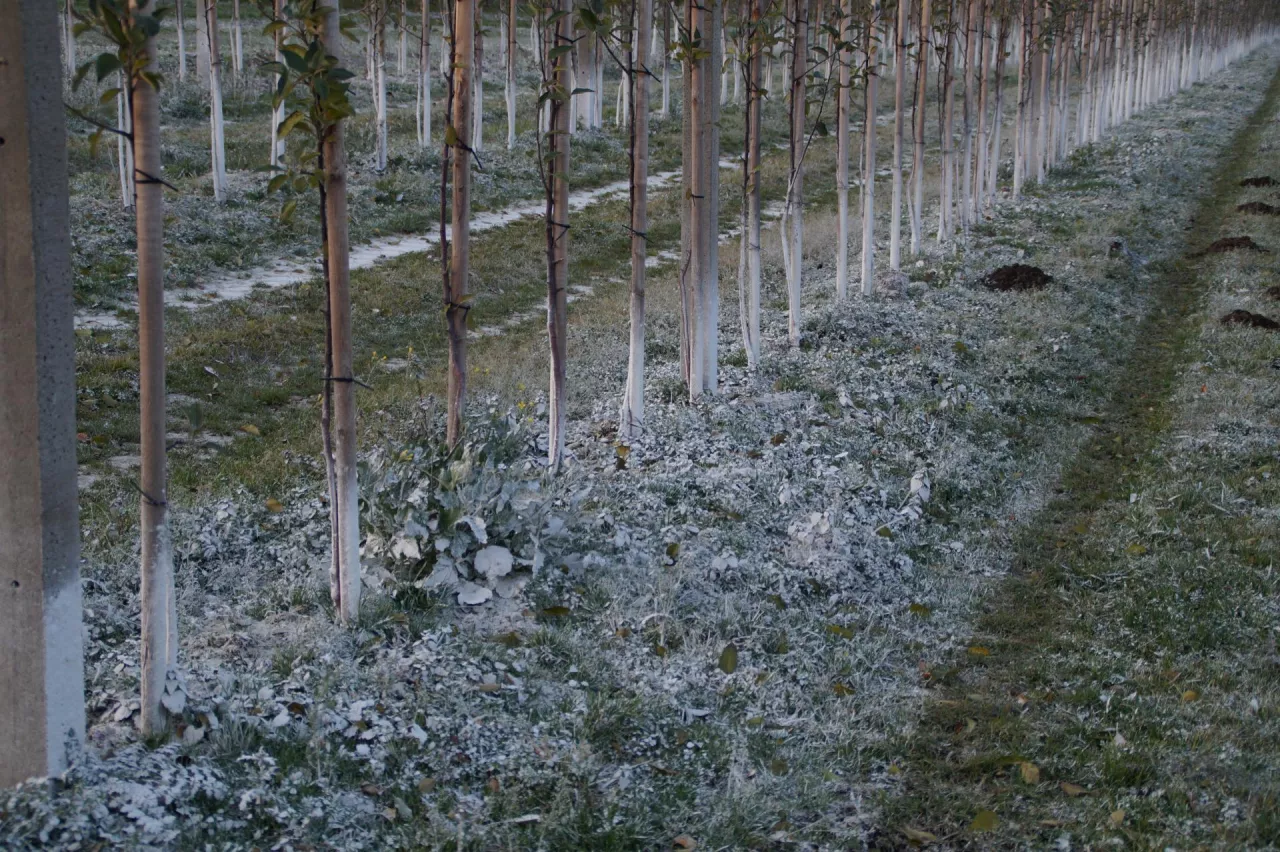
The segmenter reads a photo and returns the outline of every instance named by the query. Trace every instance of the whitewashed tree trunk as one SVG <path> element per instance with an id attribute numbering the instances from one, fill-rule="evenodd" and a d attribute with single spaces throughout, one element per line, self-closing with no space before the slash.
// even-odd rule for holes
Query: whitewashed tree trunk
<path id="1" fill-rule="evenodd" d="M 803 186 L 806 137 L 805 132 L 806 81 L 808 56 L 808 0 L 793 0 L 791 9 L 792 45 L 790 75 L 790 125 L 789 150 L 790 158 L 783 224 L 784 256 L 788 301 L 788 339 L 792 347 L 799 347 L 801 342 L 801 301 L 803 270 Z"/>
<path id="2" fill-rule="evenodd" d="M 135 80 L 130 83 L 133 159 L 141 179 L 136 184 L 138 314 L 139 318 L 140 467 L 141 615 L 140 681 L 141 685 L 141 731 L 149 736 L 167 728 L 162 701 L 167 676 L 175 669 L 177 657 L 176 602 L 167 497 L 165 350 L 164 335 L 164 260 L 163 241 L 164 207 L 161 142 L 158 92 L 144 81 Z M 149 69 L 156 69 L 155 37 L 148 38 L 145 50 Z M 135 13 L 151 13 L 153 4 L 140 5 L 134 0 L 130 10 Z M 216 31 L 212 20 L 209 30 Z"/>
<path id="3" fill-rule="evenodd" d="M 207 11 L 209 0 L 196 0 L 196 74 L 198 82 L 202 87 L 206 88 L 210 87 L 210 54 L 209 47 L 210 41 L 208 28 L 209 18 Z"/>
<path id="4" fill-rule="evenodd" d="M 848 47 L 842 47 L 837 56 L 838 68 L 838 85 L 836 102 L 837 150 L 836 174 L 837 198 L 836 297 L 840 300 L 847 298 L 849 281 L 849 255 L 850 221 L 849 196 L 851 70 L 852 55 Z M 840 19 L 839 28 L 842 42 L 852 43 L 852 0 L 842 0 L 839 11 Z"/>
<path id="5" fill-rule="evenodd" d="M 386 21 L 388 14 L 387 0 L 377 0 L 373 13 L 375 18 L 372 36 L 375 125 L 375 171 L 380 173 L 385 171 L 388 165 L 389 145 L 389 134 L 387 100 L 386 57 Z"/>
<path id="6" fill-rule="evenodd" d="M 509 0 L 506 27 L 506 79 L 507 143 L 508 150 L 514 149 L 516 140 L 516 76 L 518 55 L 516 34 L 517 30 L 517 0 Z"/>
<path id="7" fill-rule="evenodd" d="M 232 0 L 232 22 L 231 31 L 232 51 L 233 73 L 237 79 L 244 73 L 243 36 L 243 31 L 240 13 L 240 0 Z"/>
<path id="8" fill-rule="evenodd" d="M 211 172 L 214 197 L 217 204 L 225 201 L 228 189 L 227 182 L 225 152 L 225 134 L 223 112 L 223 96 L 219 39 L 216 5 L 215 0 L 201 0 L 209 61 L 211 151 L 212 168 Z"/>
<path id="9" fill-rule="evenodd" d="M 647 212 L 647 192 L 649 113 L 649 78 L 645 68 L 645 59 L 649 54 L 653 20 L 653 0 L 638 0 L 634 49 L 628 52 L 630 64 L 626 76 L 634 92 L 632 99 L 630 177 L 631 210 L 631 287 L 629 308 L 630 334 L 627 376 L 619 417 L 619 437 L 623 440 L 633 440 L 643 431 L 645 399 L 645 299 L 648 219 Z"/>
<path id="10" fill-rule="evenodd" d="M 931 17 L 932 3 L 927 0 L 920 0 L 919 35 L 917 46 L 916 79 L 912 176 L 913 200 L 911 215 L 911 254 L 918 257 L 923 249 L 923 213 L 924 199 L 926 110 L 928 98 L 928 69 L 932 34 Z"/>
<path id="11" fill-rule="evenodd" d="M 751 11 L 747 89 L 747 113 L 745 125 L 744 166 L 744 221 L 741 239 L 742 257 L 745 261 L 745 270 L 740 269 L 740 311 L 744 346 L 748 369 L 753 371 L 758 368 L 760 351 L 761 222 L 761 204 L 760 181 L 761 153 L 760 137 L 763 96 L 761 85 L 764 52 L 761 42 L 765 0 L 749 0 Z"/>
<path id="12" fill-rule="evenodd" d="M 898 0 L 896 31 L 896 46 L 894 58 L 895 91 L 894 140 L 892 171 L 892 189 L 890 223 L 890 269 L 896 272 L 901 269 L 903 186 L 904 130 L 906 100 L 905 84 L 906 70 L 905 60 L 908 40 L 907 33 L 909 26 L 909 0 Z"/>
<path id="13" fill-rule="evenodd" d="M 431 66 L 430 59 L 431 27 L 430 0 L 421 0 L 421 29 L 419 43 L 419 52 L 416 108 L 418 145 L 422 150 L 431 146 L 432 116 Z"/>
<path id="14" fill-rule="evenodd" d="M 552 107 L 552 133 L 550 138 L 549 193 L 546 222 L 548 262 L 548 333 L 550 348 L 550 379 L 548 417 L 548 466 L 552 473 L 556 473 L 564 462 L 567 419 L 567 312 L 569 216 L 570 150 L 569 116 L 565 104 L 561 102 Z M 571 0 L 559 0 L 559 8 L 564 14 L 555 23 L 556 40 L 552 43 L 571 44 L 572 35 L 569 12 Z M 567 62 L 548 59 L 555 70 L 555 82 L 566 91 L 571 91 L 571 80 Z"/>
<path id="15" fill-rule="evenodd" d="M 282 101 L 279 106 L 273 110 L 271 122 L 271 144 L 269 158 L 271 168 L 280 168 L 286 151 L 284 139 L 279 136 L 279 128 L 285 117 L 285 105 Z M 274 62 L 283 63 L 282 47 L 283 41 L 283 32 L 278 30 L 273 34 L 274 48 Z M 281 20 L 283 16 L 283 9 L 285 0 L 273 0 L 273 15 L 276 20 Z M 278 74 L 273 78 L 277 87 L 282 76 Z"/>
<path id="16" fill-rule="evenodd" d="M 876 161 L 876 129 L 878 86 L 881 70 L 879 66 L 879 43 L 874 35 L 879 26 L 881 14 L 880 0 L 873 0 L 867 30 L 866 51 L 867 83 L 865 127 L 864 138 L 864 169 L 862 255 L 862 294 L 869 297 L 874 291 L 874 257 L 875 253 L 874 236 L 875 214 L 874 200 Z"/>
<path id="17" fill-rule="evenodd" d="M 117 135 L 117 158 L 122 205 L 125 210 L 133 209 L 135 201 L 135 172 L 133 147 L 125 135 Z M 117 127 L 126 134 L 132 132 L 132 126 L 128 80 L 122 71 L 117 74 L 119 82 L 119 90 L 116 95 L 117 115 Z"/>
<path id="18" fill-rule="evenodd" d="M 337 616 L 345 625 L 353 625 L 358 617 L 361 592 L 356 413 L 349 262 L 349 244 L 346 163 L 343 126 L 340 119 L 323 141 L 325 249 L 327 281 L 330 370 L 329 381 L 333 415 L 331 508 L 332 532 L 331 592 Z M 337 0 L 320 0 L 326 12 L 323 38 L 326 50 L 342 64 L 342 47 Z"/>

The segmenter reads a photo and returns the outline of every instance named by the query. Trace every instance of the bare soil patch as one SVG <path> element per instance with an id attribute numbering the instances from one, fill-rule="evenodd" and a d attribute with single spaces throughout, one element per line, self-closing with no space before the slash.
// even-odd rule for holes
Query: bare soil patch
<path id="1" fill-rule="evenodd" d="M 1265 295 L 1269 298 L 1275 300 L 1280 300 L 1280 285 L 1274 285 L 1265 290 Z"/>
<path id="2" fill-rule="evenodd" d="M 1280 323 L 1266 316 L 1245 310 L 1236 309 L 1223 316 L 1221 320 L 1222 324 L 1236 324 L 1271 330 L 1280 330 Z"/>
<path id="3" fill-rule="evenodd" d="M 1243 179 L 1240 183 L 1241 187 L 1271 187 L 1277 184 L 1276 180 L 1269 176 L 1254 176 Z"/>
<path id="4" fill-rule="evenodd" d="M 1243 213 L 1261 215 L 1280 215 L 1280 207 L 1269 204 L 1265 202 L 1254 201 L 1246 203 L 1237 206 L 1237 211 Z"/>
<path id="5" fill-rule="evenodd" d="M 1044 289 L 1054 279 L 1040 268 L 1025 264 L 1012 264 L 994 270 L 981 280 L 982 285 L 991 290 L 1002 292 L 1017 292 Z"/>
<path id="6" fill-rule="evenodd" d="M 1188 256 L 1195 258 L 1208 255 L 1240 250 L 1254 251 L 1269 254 L 1269 250 L 1257 244 L 1250 236 L 1237 236 L 1235 237 L 1227 237 L 1216 240 L 1204 249 Z"/>

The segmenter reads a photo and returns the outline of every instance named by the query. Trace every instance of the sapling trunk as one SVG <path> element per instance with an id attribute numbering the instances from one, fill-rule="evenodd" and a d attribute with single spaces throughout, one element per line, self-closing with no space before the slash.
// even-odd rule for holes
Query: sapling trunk
<path id="1" fill-rule="evenodd" d="M 451 226 L 451 243 L 445 256 L 446 268 L 445 303 L 449 350 L 446 439 L 451 449 L 459 443 L 463 431 L 463 410 L 466 382 L 466 318 L 469 310 L 468 291 L 470 259 L 471 171 L 471 144 L 473 83 L 471 78 L 475 56 L 474 32 L 475 0 L 454 0 L 452 20 L 451 106 L 452 112 L 445 138 L 445 153 L 452 169 Z"/>
<path id="2" fill-rule="evenodd" d="M 875 34 L 880 19 L 881 7 L 879 0 L 873 0 L 868 23 L 865 51 L 866 59 L 866 107 L 864 137 L 863 196 L 862 266 L 861 287 L 864 296 L 870 296 L 874 291 L 874 222 L 874 201 L 876 158 L 876 127 L 879 69 L 879 46 Z"/>
<path id="3" fill-rule="evenodd" d="M 907 47 L 907 32 L 909 25 L 909 0 L 897 0 L 896 47 L 894 59 L 895 89 L 894 140 L 892 171 L 892 190 L 890 224 L 890 268 L 894 271 L 901 270 L 901 241 L 903 194 L 904 120 L 906 96 L 905 91 L 905 59 Z"/>
<path id="4" fill-rule="evenodd" d="M 166 728 L 162 699 L 167 675 L 176 665 L 177 655 L 176 603 L 167 498 L 165 343 L 164 324 L 164 255 L 163 244 L 164 208 L 158 91 L 144 79 L 134 73 L 127 82 L 132 120 L 133 165 L 136 170 L 135 192 L 139 339 L 138 348 L 140 410 L 139 417 L 140 446 L 141 634 L 140 661 L 141 703 L 140 726 L 144 736 L 159 733 Z M 157 69 L 155 36 L 146 38 L 143 55 L 147 72 Z M 152 14 L 153 2 L 131 0 L 131 15 Z"/>
<path id="5" fill-rule="evenodd" d="M 645 396 L 644 388 L 645 372 L 645 298 L 648 218 L 647 211 L 648 131 L 649 78 L 645 60 L 649 53 L 653 19 L 653 0 L 639 0 L 633 3 L 637 15 L 634 49 L 627 52 L 629 64 L 625 77 L 633 90 L 630 129 L 631 254 L 630 336 L 627 378 L 619 417 L 619 437 L 632 441 L 643 431 Z"/>
<path id="6" fill-rule="evenodd" d="M 920 0 L 919 35 L 917 49 L 912 179 L 913 199 L 911 214 L 911 254 L 919 257 L 923 248 L 923 229 L 925 132 L 926 110 L 928 90 L 928 68 L 931 40 L 931 18 L 932 0 Z"/>
<path id="7" fill-rule="evenodd" d="M 564 102 L 559 100 L 552 105 L 546 220 L 546 232 L 548 267 L 548 310 L 547 317 L 550 354 L 550 377 L 548 419 L 548 467 L 552 473 L 558 472 L 564 461 L 567 393 L 567 315 L 570 153 L 569 115 Z M 559 0 L 559 9 L 564 14 L 556 21 L 554 44 L 571 45 L 572 33 L 569 12 L 571 0 Z M 557 89 L 566 93 L 571 92 L 571 79 L 567 62 L 548 58 L 553 67 Z"/>
<path id="8" fill-rule="evenodd" d="M 801 340 L 801 301 L 803 266 L 803 180 L 804 176 L 806 84 L 808 53 L 808 0 L 792 0 L 792 46 L 790 76 L 790 107 L 789 166 L 783 237 L 787 244 L 784 256 L 788 298 L 788 339 L 792 347 L 799 347 Z"/>
<path id="9" fill-rule="evenodd" d="M 328 307 L 331 332 L 332 362 L 326 381 L 332 384 L 334 489 L 329 496 L 335 508 L 335 558 L 339 597 L 334 603 L 338 618 L 345 624 L 353 624 L 357 618 L 361 591 L 355 386 L 349 265 L 347 178 L 343 123 L 338 119 L 322 141 L 324 167 L 326 247 L 328 274 Z M 324 47 L 341 65 L 342 47 L 337 0 L 321 0 L 326 10 Z"/>
<path id="10" fill-rule="evenodd" d="M 837 148 L 836 176 L 837 198 L 836 295 L 841 301 L 847 297 L 849 278 L 849 248 L 850 226 L 849 191 L 851 68 L 852 57 L 848 46 L 843 46 L 838 53 L 838 86 L 836 102 Z M 846 45 L 852 43 L 852 0 L 842 0 L 840 8 L 840 27 L 841 39 Z"/>

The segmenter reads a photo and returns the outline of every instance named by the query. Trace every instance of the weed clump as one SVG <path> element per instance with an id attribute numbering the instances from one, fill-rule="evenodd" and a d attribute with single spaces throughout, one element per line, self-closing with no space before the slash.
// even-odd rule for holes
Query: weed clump
<path id="1" fill-rule="evenodd" d="M 1054 279 L 1040 268 L 1025 264 L 1013 264 L 996 269 L 983 278 L 980 283 L 990 290 L 1001 292 L 1017 292 L 1044 289 Z"/>
<path id="2" fill-rule="evenodd" d="M 1229 324 L 1247 325 L 1252 327 L 1270 330 L 1280 330 L 1280 323 L 1266 316 L 1239 309 L 1222 316 L 1221 323 L 1231 325 Z"/>

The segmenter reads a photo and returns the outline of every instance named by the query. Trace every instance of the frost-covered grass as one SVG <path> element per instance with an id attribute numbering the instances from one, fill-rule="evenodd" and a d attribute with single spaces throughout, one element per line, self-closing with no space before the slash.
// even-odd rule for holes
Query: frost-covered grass
<path id="1" fill-rule="evenodd" d="M 953 656 L 916 734 L 901 742 L 906 794 L 890 803 L 888 827 L 897 839 L 1004 848 L 1135 846 L 1139 848 L 1274 848 L 1280 841 L 1280 733 L 1276 671 L 1278 516 L 1277 338 L 1275 332 L 1220 324 L 1220 317 L 1236 308 L 1274 315 L 1274 263 L 1265 255 L 1234 253 L 1193 261 L 1176 256 L 1153 262 L 1153 302 L 1139 329 L 1134 352 L 1098 422 L 1096 435 L 1064 475 L 1062 491 L 1017 537 L 1016 575 L 993 590 L 966 653 Z M 1171 221 L 1192 223 L 1182 252 L 1191 252 L 1223 236 L 1250 235 L 1266 248 L 1280 244 L 1280 229 L 1272 218 L 1238 214 L 1235 207 L 1264 193 L 1239 187 L 1240 178 L 1280 171 L 1276 110 L 1280 100 L 1280 75 L 1266 84 L 1275 59 L 1259 64 L 1254 93 L 1238 115 L 1219 126 L 1227 137 L 1266 93 L 1266 101 L 1234 140 L 1221 167 L 1204 158 L 1215 180 L 1190 218 L 1174 202 Z"/>
<path id="2" fill-rule="evenodd" d="M 622 204 L 601 205 L 575 234 L 579 264 L 598 263 L 599 288 L 571 311 L 572 464 L 558 482 L 540 483 L 545 336 L 535 321 L 472 342 L 474 409 L 515 407 L 520 447 L 505 463 L 508 479 L 536 484 L 554 501 L 553 514 L 519 533 L 543 539 L 548 558 L 521 597 L 467 609 L 370 559 L 361 625 L 348 631 L 333 625 L 326 599 L 327 512 L 312 437 L 317 294 L 300 287 L 176 322 L 172 388 L 199 378 L 203 431 L 240 437 L 205 460 L 177 454 L 174 531 L 188 701 L 178 744 L 139 743 L 131 721 L 136 706 L 137 610 L 131 494 L 109 479 L 85 505 L 91 755 L 55 795 L 35 786 L 0 801 L 0 838 L 6 846 L 68 847 L 77 842 L 188 848 L 326 844 L 339 848 L 454 845 L 473 848 L 665 848 L 683 835 L 706 849 L 799 842 L 832 849 L 903 840 L 883 827 L 913 826 L 919 768 L 907 749 L 923 700 L 968 646 L 974 607 L 1008 605 L 997 582 L 1017 552 L 1021 527 L 1050 500 L 1060 466 L 1107 420 L 1109 403 L 1159 290 L 1158 269 L 1184 249 L 1177 228 L 1209 187 L 1207 171 L 1259 99 L 1276 57 L 1269 51 L 1143 115 L 1019 204 L 1006 204 L 958 256 L 931 251 L 904 294 L 831 304 L 832 212 L 820 199 L 808 222 L 805 347 L 788 351 L 780 308 L 766 309 L 766 360 L 756 376 L 735 365 L 734 244 L 722 245 L 724 391 L 703 405 L 653 402 L 646 438 L 620 453 L 611 427 L 625 362 L 625 287 L 607 282 L 623 268 Z M 378 389 L 362 399 L 365 448 L 396 455 L 438 443 L 438 412 L 424 399 L 438 381 L 437 264 L 409 256 L 356 277 L 358 322 L 373 334 L 359 360 Z M 495 318 L 536 303 L 539 229 L 517 223 L 476 260 Z M 127 345 L 92 340 L 81 414 L 127 441 L 131 380 Z M 651 400 L 678 386 L 675 279 L 659 270 L 649 287 Z M 1057 281 L 1040 293 L 992 294 L 972 285 L 989 268 L 1018 259 L 1044 267 Z M 781 304 L 780 260 L 775 233 L 766 238 L 766 305 Z M 830 174 L 830 147 L 816 147 L 812 174 Z M 1153 266 L 1107 251 L 1117 236 Z M 654 214 L 674 236 L 674 203 Z M 1196 124 L 1173 136 L 1165 129 L 1189 114 Z M 176 433 L 193 396 L 174 404 Z"/>

